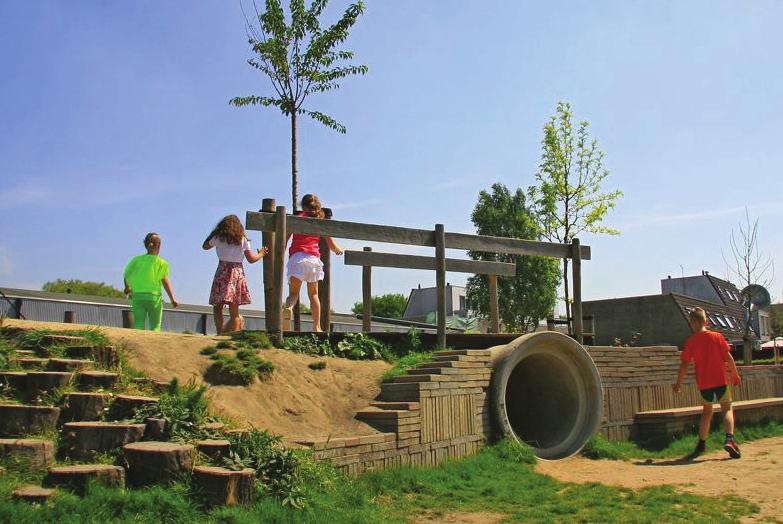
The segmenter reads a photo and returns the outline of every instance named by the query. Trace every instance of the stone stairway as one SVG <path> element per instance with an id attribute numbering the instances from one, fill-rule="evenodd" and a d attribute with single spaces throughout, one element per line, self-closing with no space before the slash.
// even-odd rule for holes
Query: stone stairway
<path id="1" fill-rule="evenodd" d="M 146 418 L 142 423 L 133 421 L 137 409 L 159 402 L 159 397 L 135 394 L 138 391 L 161 392 L 168 384 L 144 378 L 130 380 L 134 395 L 122 391 L 123 385 L 116 368 L 121 359 L 114 347 L 92 347 L 84 338 L 47 334 L 35 350 L 17 350 L 11 364 L 23 370 L 0 372 L 0 390 L 6 398 L 12 393 L 13 401 L 0 401 L 0 458 L 9 463 L 43 473 L 42 486 L 26 485 L 13 491 L 13 498 L 34 503 L 44 503 L 64 489 L 82 495 L 90 481 L 109 487 L 142 486 L 175 480 L 191 474 L 198 488 L 215 504 L 249 504 L 253 491 L 256 473 L 252 470 L 235 471 L 213 466 L 193 466 L 196 449 L 210 460 L 218 461 L 229 453 L 230 443 L 226 440 L 208 440 L 192 445 L 164 441 L 166 420 Z M 91 462 L 100 457 L 104 462 L 107 457 L 122 457 L 123 466 Z M 222 424 L 213 424 L 210 430 L 222 430 Z"/>

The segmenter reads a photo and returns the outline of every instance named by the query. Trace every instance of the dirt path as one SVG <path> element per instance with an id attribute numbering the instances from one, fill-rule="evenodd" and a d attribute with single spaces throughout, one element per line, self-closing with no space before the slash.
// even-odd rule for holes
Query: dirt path
<path id="1" fill-rule="evenodd" d="M 747 517 L 744 522 L 783 522 L 783 436 L 747 443 L 742 446 L 743 457 L 738 460 L 730 460 L 724 451 L 710 453 L 691 462 L 669 459 L 629 461 L 592 460 L 577 456 L 566 460 L 546 462 L 540 460 L 537 471 L 563 481 L 582 483 L 596 481 L 609 485 L 622 486 L 637 489 L 649 486 L 668 484 L 678 486 L 685 491 L 708 496 L 718 496 L 729 491 L 760 506 L 760 513 Z"/>

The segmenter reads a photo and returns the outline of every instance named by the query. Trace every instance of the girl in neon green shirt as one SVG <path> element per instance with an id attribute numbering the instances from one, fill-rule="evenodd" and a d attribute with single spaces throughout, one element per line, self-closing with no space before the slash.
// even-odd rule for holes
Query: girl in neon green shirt
<path id="1" fill-rule="evenodd" d="M 148 318 L 150 331 L 159 331 L 162 319 L 162 303 L 161 284 L 166 291 L 174 308 L 178 307 L 178 303 L 174 297 L 169 278 L 169 265 L 167 261 L 159 257 L 161 238 L 157 233 L 150 233 L 145 236 L 144 245 L 147 250 L 146 254 L 134 257 L 127 265 L 124 272 L 125 294 L 130 296 L 135 329 L 144 330 Z"/>

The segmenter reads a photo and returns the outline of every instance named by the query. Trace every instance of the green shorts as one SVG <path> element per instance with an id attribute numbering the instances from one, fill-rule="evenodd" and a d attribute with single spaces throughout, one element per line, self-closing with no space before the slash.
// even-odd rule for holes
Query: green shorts
<path id="1" fill-rule="evenodd" d="M 726 385 L 705 389 L 700 391 L 704 404 L 722 403 L 731 402 L 732 399 L 730 386 Z"/>

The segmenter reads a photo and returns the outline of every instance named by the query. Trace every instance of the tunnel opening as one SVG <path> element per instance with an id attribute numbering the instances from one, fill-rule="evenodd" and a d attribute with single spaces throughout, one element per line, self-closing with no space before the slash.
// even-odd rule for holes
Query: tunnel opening
<path id="1" fill-rule="evenodd" d="M 517 438 L 535 448 L 551 448 L 563 442 L 572 432 L 576 424 L 579 412 L 579 394 L 576 381 L 567 365 L 559 358 L 543 354 L 539 354 L 525 358 L 518 363 L 509 378 L 506 387 L 506 411 L 510 426 Z"/>

